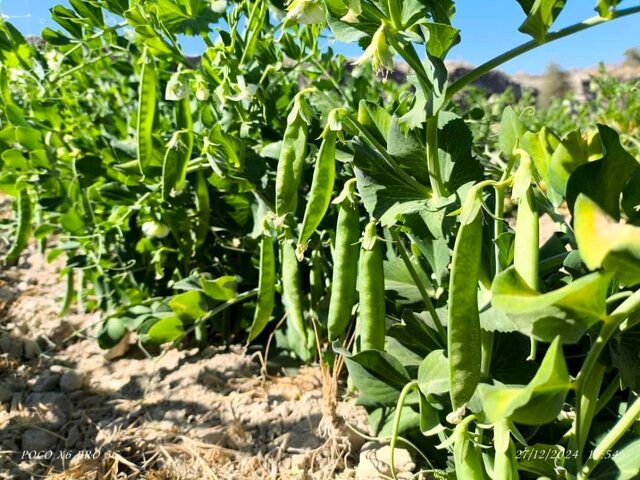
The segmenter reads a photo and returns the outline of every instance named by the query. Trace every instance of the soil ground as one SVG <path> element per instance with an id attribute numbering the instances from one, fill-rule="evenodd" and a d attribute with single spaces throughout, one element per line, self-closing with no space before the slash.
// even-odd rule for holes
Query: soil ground
<path id="1" fill-rule="evenodd" d="M 263 375 L 258 357 L 247 355 L 243 347 L 210 347 L 203 350 L 170 350 L 151 359 L 131 340 L 108 352 L 100 350 L 94 337 L 100 325 L 100 315 L 73 310 L 61 317 L 58 312 L 64 288 L 58 265 L 50 265 L 32 248 L 16 267 L 0 270 L 0 479 L 45 478 L 53 479 L 136 478 L 161 479 L 216 478 L 225 479 L 305 479 L 354 478 L 353 461 L 365 440 L 345 429 L 328 439 L 317 433 L 323 410 L 322 376 L 319 367 L 303 367 L 291 375 Z M 342 399 L 337 404 L 338 418 L 362 431 L 367 431 L 365 413 L 350 399 Z"/>

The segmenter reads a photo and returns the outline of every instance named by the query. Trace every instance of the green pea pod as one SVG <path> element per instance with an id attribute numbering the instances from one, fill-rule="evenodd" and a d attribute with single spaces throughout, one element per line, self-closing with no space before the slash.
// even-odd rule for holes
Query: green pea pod
<path id="1" fill-rule="evenodd" d="M 162 191 L 163 199 L 168 200 L 172 191 L 181 189 L 185 181 L 189 162 L 191 158 L 194 144 L 193 123 L 190 101 L 188 95 L 176 103 L 176 121 L 178 129 L 174 134 L 168 145 L 163 164 L 163 187 Z"/>
<path id="2" fill-rule="evenodd" d="M 355 199 L 355 180 L 351 180 L 346 183 L 342 194 L 335 200 L 340 200 L 338 218 L 336 228 L 336 237 L 333 258 L 332 288 L 329 306 L 328 321 L 328 328 L 329 340 L 340 338 L 344 333 L 351 319 L 352 311 L 356 298 L 356 288 L 358 275 L 357 264 L 360 248 L 358 244 L 360 228 L 358 209 Z"/>
<path id="3" fill-rule="evenodd" d="M 448 333 L 448 351 L 451 389 L 450 394 L 454 411 L 463 406 L 472 396 L 480 380 L 481 360 L 481 333 L 477 298 L 482 242 L 482 230 L 483 216 L 479 209 L 473 218 L 460 226 L 454 247 L 449 290 Z"/>
<path id="4" fill-rule="evenodd" d="M 18 220 L 15 238 L 11 247 L 6 255 L 5 260 L 8 264 L 13 264 L 19 259 L 20 255 L 27 246 L 31 232 L 31 225 L 33 213 L 32 205 L 30 196 L 27 190 L 24 189 L 19 192 L 17 207 L 17 220 Z"/>
<path id="5" fill-rule="evenodd" d="M 304 164 L 307 153 L 307 142 L 309 118 L 309 109 L 302 96 L 308 91 L 302 91 L 295 97 L 293 108 L 288 117 L 288 123 L 283 140 L 276 173 L 276 213 L 279 217 L 295 213 L 297 205 L 298 195 Z"/>
<path id="6" fill-rule="evenodd" d="M 264 329 L 270 320 L 273 312 L 275 300 L 275 285 L 276 281 L 274 248 L 272 236 L 268 233 L 263 233 L 260 244 L 260 267 L 258 289 L 258 299 L 253 321 L 248 338 L 248 343 L 252 342 Z"/>
<path id="7" fill-rule="evenodd" d="M 514 252 L 514 267 L 516 271 L 529 287 L 534 290 L 538 291 L 539 261 L 539 215 L 536 206 L 532 183 L 534 175 L 534 167 L 530 155 L 522 149 L 515 149 L 520 156 L 520 165 L 515 174 L 515 179 L 512 197 L 518 200 L 517 218 L 515 231 Z M 537 345 L 537 340 L 531 337 L 531 344 L 529 360 L 535 360 Z"/>
<path id="8" fill-rule="evenodd" d="M 157 72 L 155 64 L 146 49 L 142 57 L 142 67 L 140 84 L 139 89 L 139 99 L 137 125 L 137 137 L 138 159 L 140 171 L 146 175 L 149 171 L 149 166 L 153 157 L 153 140 L 152 136 L 157 100 Z"/>
<path id="9" fill-rule="evenodd" d="M 191 149 L 189 141 L 190 136 L 190 132 L 183 130 L 174 133 L 174 134 L 167 147 L 163 165 L 163 174 L 162 195 L 164 200 L 169 200 L 172 192 L 181 188 L 186 177 L 188 162 L 191 155 Z"/>
<path id="10" fill-rule="evenodd" d="M 207 181 L 203 172 L 199 170 L 196 175 L 196 185 L 195 189 L 196 197 L 196 202 L 198 221 L 196 231 L 196 245 L 199 246 L 203 245 L 209 232 L 210 224 L 210 216 L 211 212 L 209 192 Z"/>
<path id="11" fill-rule="evenodd" d="M 376 221 L 372 221 L 366 226 L 362 242 L 358 267 L 358 282 L 359 304 L 358 330 L 360 337 L 360 344 L 361 350 L 384 350 L 386 329 L 385 320 L 385 295 L 383 261 L 382 249 L 378 238 L 377 240 Z"/>
<path id="12" fill-rule="evenodd" d="M 529 186 L 525 193 L 519 200 L 517 212 L 517 222 L 515 231 L 514 254 L 514 268 L 532 290 L 538 290 L 539 247 L 539 214 L 535 205 L 535 200 L 533 192 L 533 188 Z"/>
<path id="13" fill-rule="evenodd" d="M 292 238 L 286 238 L 282 243 L 282 276 L 283 300 L 289 324 L 293 327 L 300 338 L 304 340 L 306 349 L 307 337 L 307 331 L 303 311 L 302 293 L 299 266 L 295 253 Z"/>
<path id="14" fill-rule="evenodd" d="M 470 422 L 474 420 L 474 416 L 469 416 L 456 426 L 453 433 L 454 441 L 454 461 L 456 478 L 460 480 L 483 480 L 486 478 L 483 466 L 480 452 L 473 442 L 470 434 L 468 430 Z"/>
<path id="15" fill-rule="evenodd" d="M 335 154 L 336 148 L 337 132 L 330 129 L 326 129 L 323 141 L 319 151 L 313 177 L 308 201 L 305 211 L 300 234 L 298 241 L 298 252 L 304 251 L 306 244 L 324 217 L 328 209 L 333 191 L 336 173 L 335 166 Z"/>
<path id="16" fill-rule="evenodd" d="M 515 447 L 510 435 L 509 420 L 503 420 L 494 426 L 494 437 L 495 459 L 492 479 L 497 480 L 516 480 L 519 478 L 517 465 L 516 452 Z"/>

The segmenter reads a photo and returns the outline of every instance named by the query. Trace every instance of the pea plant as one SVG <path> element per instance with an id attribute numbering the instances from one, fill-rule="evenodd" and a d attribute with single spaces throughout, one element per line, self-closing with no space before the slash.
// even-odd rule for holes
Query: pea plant
<path id="1" fill-rule="evenodd" d="M 454 0 L 315 0 L 226 2 L 197 0 L 70 0 L 71 7 L 54 7 L 52 16 L 62 29 L 45 29 L 42 43 L 29 43 L 7 22 L 0 30 L 2 116 L 0 190 L 16 199 L 7 263 L 16 263 L 32 234 L 51 260 L 66 255 L 64 311 L 75 300 L 106 312 L 98 340 L 107 348 L 133 330 L 144 345 L 187 342 L 238 341 L 264 346 L 274 334 L 279 351 L 307 362 L 317 360 L 338 379 L 343 363 L 348 371 L 348 387 L 367 410 L 373 434 L 394 448 L 400 444 L 415 451 L 426 471 L 439 478 L 476 479 L 557 478 L 639 478 L 640 429 L 638 334 L 640 330 L 640 185 L 634 89 L 620 93 L 629 117 L 611 102 L 605 108 L 585 109 L 574 122 L 505 98 L 491 103 L 469 88 L 476 79 L 504 63 L 543 44 L 640 12 L 640 6 L 619 7 L 619 1 L 598 0 L 595 17 L 556 31 L 552 26 L 567 2 L 560 0 L 517 0 L 524 13 L 520 30 L 532 40 L 494 57 L 451 83 L 444 60 L 463 35 L 455 26 Z M 333 40 L 359 44 L 363 54 L 352 63 L 331 49 Z M 201 58 L 191 58 L 183 53 L 180 37 L 200 37 L 206 48 Z M 405 83 L 395 83 L 399 59 L 412 70 Z M 606 91 L 619 88 L 603 82 L 601 100 L 610 99 Z"/>

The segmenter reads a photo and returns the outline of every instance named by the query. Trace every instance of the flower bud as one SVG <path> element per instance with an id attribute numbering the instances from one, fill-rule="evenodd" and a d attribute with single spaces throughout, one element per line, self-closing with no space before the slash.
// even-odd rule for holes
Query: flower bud
<path id="1" fill-rule="evenodd" d="M 373 67 L 376 72 L 382 72 L 394 69 L 393 56 L 388 47 L 385 32 L 384 25 L 381 25 L 373 36 L 371 42 L 364 52 L 363 55 L 354 62 L 355 65 L 361 65 L 365 63 L 370 59 L 373 59 Z"/>

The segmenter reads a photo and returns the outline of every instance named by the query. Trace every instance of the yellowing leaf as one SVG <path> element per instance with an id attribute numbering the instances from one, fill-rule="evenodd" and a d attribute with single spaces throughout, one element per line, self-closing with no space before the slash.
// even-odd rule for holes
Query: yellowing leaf
<path id="1" fill-rule="evenodd" d="M 574 226 L 576 238 L 581 255 L 586 266 L 593 270 L 600 268 L 616 273 L 621 280 L 628 285 L 634 285 L 640 282 L 640 227 L 618 222 L 612 218 L 594 202 L 582 193 L 576 200 L 574 214 Z"/>

